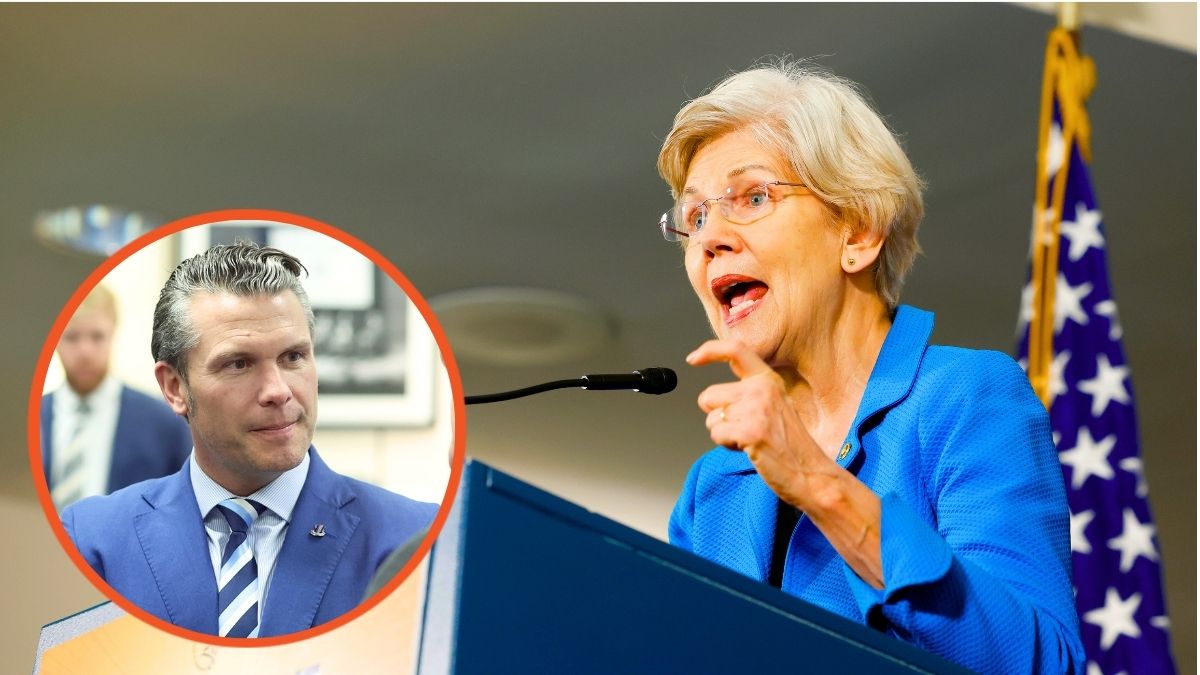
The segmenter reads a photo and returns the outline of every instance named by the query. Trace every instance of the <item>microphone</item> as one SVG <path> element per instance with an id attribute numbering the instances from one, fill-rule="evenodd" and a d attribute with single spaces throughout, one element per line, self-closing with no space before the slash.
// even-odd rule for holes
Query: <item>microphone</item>
<path id="1" fill-rule="evenodd" d="M 579 379 L 585 382 L 583 388 L 589 390 L 633 390 L 642 393 L 660 395 L 674 390 L 677 384 L 677 377 L 674 371 L 660 367 L 653 367 L 635 371 L 630 374 L 608 374 L 586 375 Z"/>
<path id="2" fill-rule="evenodd" d="M 651 367 L 625 374 L 599 374 L 585 375 L 580 378 L 554 381 L 507 392 L 464 397 L 466 405 L 503 401 L 561 388 L 581 388 L 589 390 L 631 390 L 649 394 L 661 395 L 673 391 L 678 383 L 676 373 L 671 369 L 659 367 Z"/>

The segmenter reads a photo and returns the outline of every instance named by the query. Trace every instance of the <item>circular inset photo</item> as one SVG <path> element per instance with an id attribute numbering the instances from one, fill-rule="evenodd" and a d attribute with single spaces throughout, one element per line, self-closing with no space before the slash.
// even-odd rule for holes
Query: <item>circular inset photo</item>
<path id="1" fill-rule="evenodd" d="M 353 620 L 398 586 L 428 552 L 446 516 L 461 474 L 465 442 L 462 385 L 447 341 L 429 307 L 401 272 L 365 243 L 324 223 L 280 211 L 240 210 L 201 214 L 160 227 L 113 254 L 84 282 L 63 309 L 48 336 L 30 395 L 30 460 L 45 512 L 68 554 L 96 586 L 132 615 L 189 639 L 224 645 L 274 645 L 309 637 Z"/>

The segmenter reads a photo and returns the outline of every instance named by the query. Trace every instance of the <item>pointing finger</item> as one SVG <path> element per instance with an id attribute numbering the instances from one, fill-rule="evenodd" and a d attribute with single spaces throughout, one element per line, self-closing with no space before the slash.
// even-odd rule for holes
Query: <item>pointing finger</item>
<path id="1" fill-rule="evenodd" d="M 730 339 L 714 339 L 704 343 L 685 358 L 691 366 L 699 366 L 719 362 L 724 362 L 728 363 L 735 376 L 741 379 L 766 372 L 772 372 L 771 368 L 756 354 L 739 341 Z"/>

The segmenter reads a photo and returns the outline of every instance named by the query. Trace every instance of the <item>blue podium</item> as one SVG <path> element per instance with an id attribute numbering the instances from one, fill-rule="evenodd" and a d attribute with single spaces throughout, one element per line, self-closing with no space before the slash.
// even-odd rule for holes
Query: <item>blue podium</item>
<path id="1" fill-rule="evenodd" d="M 850 621 L 574 505 L 477 461 L 465 466 L 462 489 L 431 556 L 417 671 L 421 675 L 527 673 L 602 674 L 623 673 L 784 673 L 893 674 L 970 672 L 941 658 Z"/>

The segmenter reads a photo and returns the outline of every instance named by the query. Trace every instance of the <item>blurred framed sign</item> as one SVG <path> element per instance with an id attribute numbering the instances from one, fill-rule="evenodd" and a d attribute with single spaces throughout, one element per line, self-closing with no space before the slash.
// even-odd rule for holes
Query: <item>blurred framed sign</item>
<path id="1" fill-rule="evenodd" d="M 318 375 L 318 427 L 411 427 L 432 425 L 433 415 L 435 344 L 426 322 L 400 286 L 359 251 L 326 234 L 289 224 L 267 221 L 226 221 L 187 229 L 180 233 L 179 262 L 215 245 L 247 240 L 277 248 L 297 257 L 310 273 L 301 279 L 315 316 L 313 335 Z"/>

